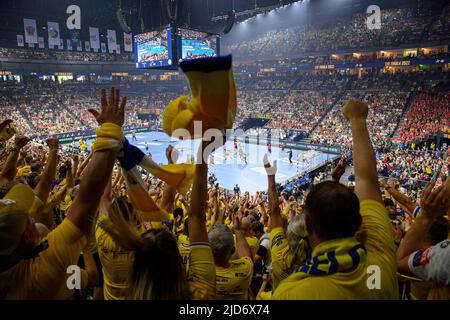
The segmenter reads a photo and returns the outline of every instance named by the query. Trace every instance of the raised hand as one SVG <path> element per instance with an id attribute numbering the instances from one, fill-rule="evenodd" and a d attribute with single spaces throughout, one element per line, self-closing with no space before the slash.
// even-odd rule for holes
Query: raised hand
<path id="1" fill-rule="evenodd" d="M 275 160 L 271 166 L 270 163 L 268 160 L 267 154 L 265 154 L 263 159 L 264 167 L 266 171 L 267 175 L 272 176 L 276 174 L 277 170 L 277 161 Z"/>
<path id="2" fill-rule="evenodd" d="M 55 138 L 48 138 L 46 141 L 47 146 L 51 149 L 58 149 L 59 147 L 59 140 Z"/>
<path id="3" fill-rule="evenodd" d="M 20 150 L 21 149 L 27 145 L 30 140 L 28 137 L 22 136 L 16 136 L 15 139 L 14 144 L 15 142 L 15 147 Z"/>
<path id="4" fill-rule="evenodd" d="M 238 213 L 234 215 L 233 220 L 233 229 L 235 232 L 239 231 L 243 232 L 245 229 L 244 230 L 243 220 L 243 216 L 242 211 L 238 210 L 240 211 Z"/>
<path id="5" fill-rule="evenodd" d="M 100 126 L 104 123 L 113 123 L 122 127 L 124 123 L 125 113 L 125 109 L 127 101 L 127 97 L 124 97 L 120 103 L 120 94 L 119 89 L 111 88 L 108 100 L 107 101 L 105 88 L 100 91 L 100 101 L 101 107 L 100 112 L 94 109 L 87 110 L 94 116 Z"/>
<path id="6" fill-rule="evenodd" d="M 350 99 L 345 105 L 344 108 L 343 113 L 346 119 L 351 123 L 353 122 L 364 121 L 367 119 L 368 113 L 368 107 L 367 103 L 363 102 L 364 101 Z"/>
<path id="7" fill-rule="evenodd" d="M 432 220 L 440 215 L 445 214 L 449 208 L 450 200 L 447 193 L 446 186 L 442 185 L 433 190 L 436 182 L 430 182 L 427 186 L 423 191 L 421 197 L 421 201 L 420 201 L 422 209 L 422 215 L 426 216 Z"/>
<path id="8" fill-rule="evenodd" d="M 332 180 L 338 182 L 340 182 L 339 181 L 341 177 L 345 172 L 346 164 L 346 160 L 344 156 L 339 162 L 337 166 L 332 170 Z"/>

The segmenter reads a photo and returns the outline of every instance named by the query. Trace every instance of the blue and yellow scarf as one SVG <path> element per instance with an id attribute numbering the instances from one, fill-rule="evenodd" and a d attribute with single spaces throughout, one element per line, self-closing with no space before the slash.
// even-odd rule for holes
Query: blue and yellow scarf
<path id="1" fill-rule="evenodd" d="M 365 247 L 353 237 L 336 239 L 320 243 L 313 251 L 312 256 L 306 260 L 306 264 L 300 267 L 294 272 L 296 280 L 312 276 L 318 276 L 331 275 L 340 272 L 350 272 L 356 269 L 361 262 L 365 260 L 367 251 Z"/>

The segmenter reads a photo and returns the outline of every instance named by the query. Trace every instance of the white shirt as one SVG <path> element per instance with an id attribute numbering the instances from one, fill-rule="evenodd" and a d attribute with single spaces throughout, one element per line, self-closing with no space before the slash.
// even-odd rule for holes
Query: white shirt
<path id="1" fill-rule="evenodd" d="M 434 246 L 425 249 L 421 249 L 411 254 L 408 260 L 408 265 L 411 272 L 419 278 L 441 284 L 450 285 L 450 240 L 447 239 Z"/>

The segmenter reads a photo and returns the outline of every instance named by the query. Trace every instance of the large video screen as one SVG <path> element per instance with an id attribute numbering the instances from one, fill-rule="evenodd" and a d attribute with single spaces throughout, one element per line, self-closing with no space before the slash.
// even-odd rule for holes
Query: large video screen
<path id="1" fill-rule="evenodd" d="M 218 35 L 192 30 L 185 29 L 179 28 L 179 34 L 181 38 L 181 60 L 194 59 L 202 58 L 207 57 L 213 57 L 219 55 L 219 40 Z"/>
<path id="2" fill-rule="evenodd" d="M 171 28 L 161 30 L 149 32 L 137 35 L 134 37 L 135 53 L 136 68 L 146 68 L 172 66 L 171 32 L 172 32 Z"/>

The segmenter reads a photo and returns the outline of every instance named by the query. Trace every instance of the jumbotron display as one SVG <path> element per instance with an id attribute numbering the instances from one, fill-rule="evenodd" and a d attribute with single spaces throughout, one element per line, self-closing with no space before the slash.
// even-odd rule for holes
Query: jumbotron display
<path id="1" fill-rule="evenodd" d="M 217 34 L 214 34 L 193 30 L 179 28 L 179 33 L 181 40 L 181 60 L 191 59 L 195 59 L 207 57 L 212 57 L 216 56 L 220 54 L 219 45 L 220 39 Z"/>
<path id="2" fill-rule="evenodd" d="M 137 35 L 134 37 L 135 57 L 136 67 L 141 69 L 150 68 L 166 67 L 172 65 L 172 51 L 171 40 L 172 28 L 165 28 L 161 30 L 149 32 Z"/>

